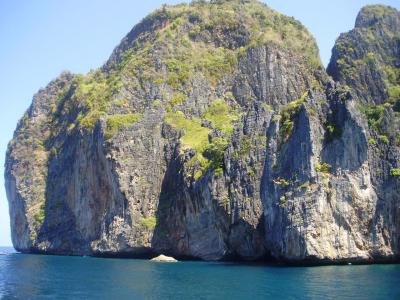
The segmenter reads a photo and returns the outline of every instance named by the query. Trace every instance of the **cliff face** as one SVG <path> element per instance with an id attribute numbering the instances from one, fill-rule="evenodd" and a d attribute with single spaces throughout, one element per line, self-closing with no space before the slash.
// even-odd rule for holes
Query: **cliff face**
<path id="1" fill-rule="evenodd" d="M 360 11 L 354 30 L 341 36 L 336 43 L 327 73 L 321 65 L 315 41 L 301 24 L 292 18 L 284 16 L 255 1 L 195 1 L 191 4 L 164 7 L 147 17 L 126 36 L 103 67 L 84 76 L 65 73 L 35 95 L 32 105 L 19 123 L 7 153 L 5 180 L 10 209 L 13 244 L 18 251 L 83 255 L 114 255 L 139 256 L 159 253 L 212 260 L 235 258 L 253 260 L 269 257 L 292 261 L 366 261 L 398 259 L 400 248 L 400 142 L 399 138 L 400 62 L 399 12 L 386 6 L 369 6 Z"/>

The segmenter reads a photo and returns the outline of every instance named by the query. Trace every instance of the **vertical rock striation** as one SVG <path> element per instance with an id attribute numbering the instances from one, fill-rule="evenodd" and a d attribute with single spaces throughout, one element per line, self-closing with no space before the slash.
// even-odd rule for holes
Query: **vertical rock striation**
<path id="1" fill-rule="evenodd" d="M 228 259 L 257 260 L 267 258 L 293 262 L 327 262 L 393 260 L 399 257 L 400 208 L 399 165 L 400 50 L 399 11 L 385 6 L 366 6 L 357 17 L 356 28 L 338 38 L 327 73 L 322 66 L 314 39 L 298 21 L 280 14 L 255 0 L 203 1 L 164 7 L 148 16 L 126 36 L 103 67 L 84 76 L 65 73 L 34 96 L 33 103 L 19 124 L 7 152 L 5 180 L 10 209 L 12 234 L 14 247 L 19 251 L 71 255 L 128 256 L 137 257 L 163 253 L 174 256 L 217 260 Z"/>

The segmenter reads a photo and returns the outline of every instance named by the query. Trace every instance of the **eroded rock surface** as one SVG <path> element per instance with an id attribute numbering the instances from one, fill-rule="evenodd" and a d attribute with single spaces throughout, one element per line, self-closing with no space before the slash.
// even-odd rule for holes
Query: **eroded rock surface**
<path id="1" fill-rule="evenodd" d="M 299 262 L 369 261 L 398 259 L 400 248 L 400 149 L 399 126 L 400 94 L 399 11 L 385 6 L 368 6 L 361 11 L 354 30 L 338 38 L 327 73 L 322 66 L 314 39 L 298 21 L 280 14 L 258 2 L 233 0 L 165 6 L 147 17 L 124 38 L 104 67 L 84 76 L 65 73 L 37 93 L 30 108 L 19 123 L 7 153 L 5 180 L 10 209 L 13 244 L 18 251 L 52 254 L 151 257 L 157 254 L 212 260 L 232 259 L 255 260 L 267 258 Z"/>

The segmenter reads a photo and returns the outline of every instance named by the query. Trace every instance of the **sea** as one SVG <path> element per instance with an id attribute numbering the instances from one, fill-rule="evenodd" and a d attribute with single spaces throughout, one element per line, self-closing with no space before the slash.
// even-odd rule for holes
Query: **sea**
<path id="1" fill-rule="evenodd" d="M 159 263 L 146 260 L 32 255 L 16 253 L 13 248 L 0 248 L 0 299 L 197 299 L 358 299 L 400 299 L 400 265 L 393 264 L 377 265 L 355 265 L 308 267 L 293 267 L 258 264 L 244 264 L 234 263 L 189 261 L 174 263 Z"/>

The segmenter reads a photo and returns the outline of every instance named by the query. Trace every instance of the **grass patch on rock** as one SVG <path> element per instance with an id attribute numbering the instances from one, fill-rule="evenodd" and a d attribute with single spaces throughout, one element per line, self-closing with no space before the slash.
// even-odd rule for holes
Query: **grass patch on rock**
<path id="1" fill-rule="evenodd" d="M 178 130 L 182 130 L 184 133 L 180 140 L 181 140 L 184 149 L 193 149 L 198 152 L 202 152 L 208 144 L 208 136 L 211 131 L 210 129 L 201 126 L 201 119 L 197 118 L 186 118 L 183 112 L 178 111 L 176 112 L 168 112 L 164 120 L 173 127 Z"/>
<path id="2" fill-rule="evenodd" d="M 227 104 L 224 100 L 215 100 L 211 105 L 204 114 L 204 118 L 212 123 L 214 127 L 222 132 L 223 134 L 228 135 L 232 134 L 234 127 L 233 122 L 239 120 L 239 114 L 234 111 L 232 107 Z"/>
<path id="3" fill-rule="evenodd" d="M 294 127 L 294 123 L 297 116 L 299 112 L 301 107 L 305 101 L 306 96 L 307 97 L 308 93 L 306 93 L 299 99 L 282 106 L 281 108 L 280 115 L 281 116 L 280 120 L 280 124 L 279 133 L 281 138 L 283 142 L 287 142 L 291 135 L 293 131 Z"/>
<path id="4" fill-rule="evenodd" d="M 111 139 L 120 129 L 128 127 L 128 126 L 137 122 L 141 119 L 142 115 L 137 113 L 131 113 L 129 114 L 121 114 L 111 115 L 107 117 L 106 126 L 105 136 L 107 140 Z"/>
<path id="5" fill-rule="evenodd" d="M 145 228 L 149 230 L 153 230 L 156 227 L 157 221 L 156 217 L 152 216 L 148 217 L 141 217 L 139 220 L 139 224 L 140 224 L 145 227 Z"/>

